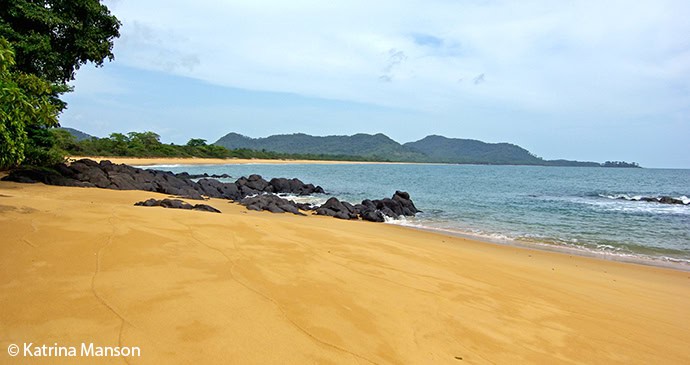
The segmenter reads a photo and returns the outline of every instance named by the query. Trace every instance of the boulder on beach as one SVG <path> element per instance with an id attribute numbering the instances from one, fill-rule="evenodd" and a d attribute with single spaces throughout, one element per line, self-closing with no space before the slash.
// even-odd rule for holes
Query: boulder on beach
<path id="1" fill-rule="evenodd" d="M 192 205 L 179 199 L 165 199 L 159 200 L 151 198 L 144 201 L 138 202 L 133 205 L 137 206 L 154 207 L 159 206 L 165 208 L 179 209 L 192 210 L 204 211 L 208 212 L 221 213 L 220 210 L 206 204 L 200 204 Z"/>

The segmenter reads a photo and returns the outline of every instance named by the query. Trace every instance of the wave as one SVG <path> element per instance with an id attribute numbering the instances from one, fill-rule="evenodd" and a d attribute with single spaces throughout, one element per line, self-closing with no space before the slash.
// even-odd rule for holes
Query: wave
<path id="1" fill-rule="evenodd" d="M 606 243 L 595 243 L 583 242 L 575 238 L 568 240 L 543 236 L 534 234 L 520 234 L 513 236 L 497 233 L 492 233 L 474 229 L 467 230 L 435 226 L 433 223 L 441 223 L 422 219 L 405 217 L 395 218 L 384 216 L 385 223 L 418 229 L 443 233 L 451 235 L 493 243 L 504 244 L 526 247 L 538 247 L 542 249 L 573 253 L 585 256 L 592 256 L 614 260 L 664 266 L 680 267 L 686 270 L 690 267 L 690 259 L 682 256 L 688 256 L 686 252 L 676 252 L 672 250 L 659 249 L 653 253 L 646 247 L 642 246 L 618 245 Z"/>
<path id="2" fill-rule="evenodd" d="M 604 198 L 615 200 L 637 201 L 644 202 L 651 202 L 662 203 L 667 204 L 690 205 L 690 199 L 686 195 L 678 196 L 661 195 L 651 196 L 636 195 L 622 194 L 597 194 L 597 196 Z"/>
<path id="3" fill-rule="evenodd" d="M 286 194 L 282 193 L 280 194 L 276 194 L 280 197 L 289 200 L 291 200 L 297 203 L 305 203 L 310 204 L 313 206 L 318 206 L 322 205 L 327 201 L 328 197 L 322 194 L 320 195 L 304 195 Z"/>

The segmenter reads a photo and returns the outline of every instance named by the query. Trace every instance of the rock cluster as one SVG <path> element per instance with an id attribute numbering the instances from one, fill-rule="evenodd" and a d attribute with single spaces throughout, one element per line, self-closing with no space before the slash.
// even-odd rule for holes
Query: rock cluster
<path id="1" fill-rule="evenodd" d="M 245 198 L 238 203 L 245 206 L 250 210 L 260 211 L 265 210 L 274 213 L 283 213 L 287 212 L 299 215 L 306 215 L 299 210 L 303 210 L 305 211 L 314 209 L 310 204 L 296 203 L 293 201 L 285 199 L 273 194 L 264 194 Z"/>
<path id="2" fill-rule="evenodd" d="M 395 218 L 402 216 L 414 216 L 421 211 L 416 208 L 407 192 L 396 191 L 392 198 L 386 198 L 379 200 L 373 200 L 365 199 L 361 204 L 353 205 L 344 201 L 340 201 L 334 197 L 330 198 L 327 202 L 316 209 L 316 214 L 321 215 L 330 216 L 341 219 L 361 219 L 374 222 L 382 222 L 385 220 L 384 216 Z"/>
<path id="3" fill-rule="evenodd" d="M 145 201 L 138 202 L 133 205 L 138 206 L 142 206 L 151 207 L 158 206 L 166 208 L 180 209 L 191 210 L 204 211 L 208 212 L 221 213 L 221 211 L 211 206 L 204 204 L 200 204 L 192 205 L 181 200 L 177 199 L 167 199 L 157 200 L 152 198 Z"/>
<path id="4" fill-rule="evenodd" d="M 234 201 L 252 210 L 303 215 L 302 211 L 315 210 L 315 214 L 344 219 L 362 219 L 375 222 L 384 222 L 384 216 L 395 218 L 402 216 L 414 216 L 419 211 L 412 202 L 408 193 L 397 191 L 392 197 L 379 200 L 365 200 L 355 205 L 332 197 L 324 204 L 318 207 L 285 199 L 275 194 L 309 195 L 325 193 L 322 187 L 304 183 L 298 179 L 275 178 L 268 181 L 257 175 L 242 177 L 233 183 L 222 182 L 205 176 L 230 177 L 226 175 L 192 175 L 185 173 L 175 174 L 171 172 L 141 169 L 122 164 L 114 164 L 109 161 L 96 162 L 88 159 L 82 159 L 69 165 L 59 164 L 50 169 L 46 168 L 22 168 L 11 171 L 3 180 L 26 183 L 41 182 L 50 185 L 88 187 L 95 187 L 119 190 L 139 190 L 163 193 L 183 198 L 201 200 L 205 197 L 226 199 Z M 172 208 L 203 210 L 218 212 L 215 208 L 202 204 L 192 205 L 176 199 L 166 199 L 160 200 L 150 199 L 135 205 L 148 206 L 160 206 Z M 201 177 L 198 181 L 192 180 Z"/>
<path id="5" fill-rule="evenodd" d="M 156 192 L 179 196 L 184 198 L 201 200 L 203 195 L 208 197 L 228 199 L 238 201 L 248 196 L 264 193 L 281 193 L 301 195 L 306 195 L 325 192 L 321 187 L 310 184 L 305 184 L 297 179 L 273 179 L 269 182 L 258 175 L 252 175 L 248 178 L 240 178 L 234 183 L 225 183 L 212 179 L 204 178 L 197 181 L 165 171 L 141 169 L 122 164 L 114 164 L 109 161 L 96 162 L 88 159 L 82 159 L 69 165 L 61 164 L 55 166 L 51 169 L 43 168 L 22 168 L 11 171 L 3 180 L 27 183 L 41 182 L 50 185 L 66 186 L 95 187 L 119 190 L 139 190 Z"/>
<path id="6" fill-rule="evenodd" d="M 636 197 L 632 198 L 625 196 L 620 196 L 615 199 L 633 201 L 652 202 L 664 204 L 686 205 L 690 205 L 689 203 L 687 203 L 680 199 L 669 196 L 648 197 L 642 196 L 644 197 Z"/>

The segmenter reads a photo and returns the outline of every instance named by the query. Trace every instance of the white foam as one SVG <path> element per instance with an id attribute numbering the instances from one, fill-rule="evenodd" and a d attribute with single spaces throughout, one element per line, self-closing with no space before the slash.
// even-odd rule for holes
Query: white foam
<path id="1" fill-rule="evenodd" d="M 276 194 L 280 197 L 289 200 L 291 200 L 297 203 L 304 203 L 313 205 L 318 206 L 323 205 L 327 201 L 327 197 L 323 196 L 311 195 L 304 195 L 286 194 L 280 193 L 282 194 Z"/>

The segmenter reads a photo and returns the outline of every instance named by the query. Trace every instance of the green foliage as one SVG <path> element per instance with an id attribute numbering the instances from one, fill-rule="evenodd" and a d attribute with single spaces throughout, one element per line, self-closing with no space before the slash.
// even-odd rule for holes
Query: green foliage
<path id="1" fill-rule="evenodd" d="M 624 161 L 607 161 L 602 164 L 603 167 L 607 167 L 628 168 L 638 168 L 640 167 L 638 163 L 634 162 L 629 163 Z"/>
<path id="2" fill-rule="evenodd" d="M 231 133 L 218 140 L 215 144 L 228 148 L 239 149 L 263 150 L 281 153 L 315 156 L 323 155 L 336 156 L 355 156 L 357 160 L 421 161 L 425 158 L 423 154 L 401 145 L 383 134 L 356 134 L 352 136 L 337 136 L 317 137 L 304 134 L 278 135 L 262 138 L 253 139 L 235 133 Z"/>
<path id="3" fill-rule="evenodd" d="M 584 166 L 599 167 L 599 163 L 562 160 L 545 160 L 516 145 L 505 143 L 487 143 L 475 140 L 446 138 L 442 136 L 429 136 L 419 141 L 407 143 L 402 145 L 382 134 L 371 135 L 361 134 L 350 136 L 337 136 L 317 137 L 304 134 L 280 135 L 254 139 L 234 133 L 230 133 L 218 140 L 215 144 L 230 148 L 249 150 L 273 151 L 304 159 L 368 161 L 432 162 L 439 163 L 521 165 L 564 166 Z"/>
<path id="4" fill-rule="evenodd" d="M 101 66 L 105 59 L 113 60 L 112 48 L 114 39 L 119 36 L 120 23 L 99 0 L 4 0 L 0 6 L 0 72 L 1 92 L 0 97 L 2 120 L 0 127 L 0 168 L 13 167 L 20 163 L 39 165 L 48 165 L 61 161 L 63 151 L 55 146 L 55 135 L 49 128 L 57 126 L 57 115 L 67 106 L 59 97 L 72 89 L 66 83 L 74 79 L 75 71 L 88 62 Z"/>
<path id="5" fill-rule="evenodd" d="M 58 107 L 52 102 L 54 86 L 37 76 L 16 71 L 14 57 L 14 53 L 7 40 L 0 38 L 0 168 L 7 168 L 14 167 L 25 161 L 30 163 L 41 161 L 41 157 L 49 158 L 52 162 L 54 153 L 49 153 L 50 143 L 45 140 L 47 128 L 57 126 Z M 43 154 L 36 150 L 47 147 Z"/>
<path id="6" fill-rule="evenodd" d="M 505 143 L 486 143 L 481 141 L 466 139 L 458 139 L 448 138 L 441 136 L 432 135 L 415 142 L 407 143 L 406 146 L 423 153 L 431 160 L 435 162 L 465 163 L 484 164 L 513 164 L 536 165 L 544 164 L 544 160 L 535 156 L 528 151 L 516 145 Z"/>
<path id="7" fill-rule="evenodd" d="M 60 127 L 59 130 L 66 132 L 73 137 L 78 141 L 93 138 L 93 136 L 75 129 L 74 128 L 64 127 Z"/>
<path id="8" fill-rule="evenodd" d="M 190 139 L 185 145 L 161 144 L 159 135 L 152 132 L 132 132 L 125 134 L 113 133 L 107 138 L 93 138 L 78 140 L 72 135 L 67 136 L 70 132 L 60 129 L 52 129 L 52 138 L 56 143 L 52 150 L 75 156 L 111 156 L 134 157 L 183 157 L 216 158 L 275 159 L 339 160 L 356 161 L 373 161 L 378 159 L 366 158 L 361 156 L 314 154 L 292 154 L 246 149 L 236 149 L 230 150 L 224 147 L 216 145 L 208 145 L 204 139 Z"/>
<path id="9" fill-rule="evenodd" d="M 114 56 L 112 52 L 113 40 L 119 36 L 119 28 L 121 24 L 115 16 L 111 15 L 107 7 L 96 0 L 14 0 L 4 1 L 0 9 L 0 36 L 5 38 L 15 47 L 17 67 L 22 72 L 35 75 L 56 84 L 63 85 L 74 78 L 75 72 L 82 65 L 92 61 L 99 67 L 105 59 L 112 60 Z"/>
<path id="10" fill-rule="evenodd" d="M 189 147 L 197 147 L 206 146 L 207 144 L 205 139 L 190 139 L 187 143 L 186 145 Z"/>

